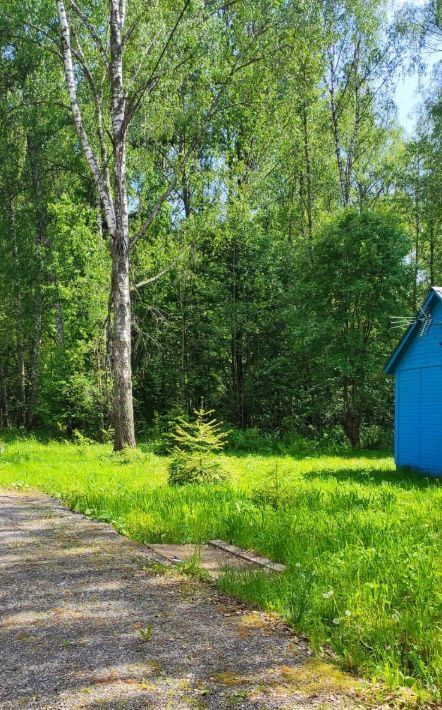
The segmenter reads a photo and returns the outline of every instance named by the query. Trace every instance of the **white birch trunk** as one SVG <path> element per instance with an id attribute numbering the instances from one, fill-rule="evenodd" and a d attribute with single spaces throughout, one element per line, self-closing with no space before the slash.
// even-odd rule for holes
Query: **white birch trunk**
<path id="1" fill-rule="evenodd" d="M 99 196 L 108 230 L 112 239 L 112 295 L 114 315 L 113 324 L 112 362 L 113 370 L 114 400 L 115 450 L 135 446 L 131 359 L 131 307 L 129 273 L 130 259 L 129 225 L 127 191 L 125 118 L 126 97 L 124 93 L 123 70 L 123 47 L 122 38 L 125 16 L 125 0 L 110 0 L 110 62 L 109 71 L 111 94 L 111 115 L 114 165 L 113 176 L 113 197 L 105 177 L 107 166 L 100 165 L 92 149 L 83 121 L 78 101 L 75 76 L 73 67 L 69 21 L 63 0 L 57 0 L 65 78 L 75 126 Z"/>
<path id="2" fill-rule="evenodd" d="M 110 67 L 112 106 L 112 126 L 114 153 L 114 185 L 115 229 L 112 252 L 113 264 L 113 293 L 114 315 L 113 346 L 114 389 L 115 449 L 119 450 L 127 446 L 135 446 L 132 388 L 131 353 L 131 307 L 129 269 L 130 262 L 129 255 L 130 251 L 126 163 L 126 140 L 124 124 L 125 114 L 125 99 L 123 79 L 123 58 L 122 35 L 125 13 L 125 0 L 111 0 L 110 37 L 111 60 Z"/>
<path id="3" fill-rule="evenodd" d="M 84 125 L 80 108 L 78 101 L 75 76 L 73 65 L 71 45 L 71 36 L 69 22 L 65 7 L 64 0 L 57 0 L 57 5 L 60 29 L 61 47 L 63 59 L 65 80 L 70 102 L 71 109 L 75 125 L 82 147 L 83 151 L 93 177 L 96 189 L 100 196 L 101 201 L 108 230 L 113 236 L 115 225 L 115 218 L 111 195 L 107 191 L 105 183 L 103 179 L 103 172 L 100 168 L 91 146 Z"/>

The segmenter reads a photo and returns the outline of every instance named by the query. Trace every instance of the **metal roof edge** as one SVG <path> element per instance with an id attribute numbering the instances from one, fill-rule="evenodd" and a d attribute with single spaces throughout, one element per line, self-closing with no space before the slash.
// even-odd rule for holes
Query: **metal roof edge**
<path id="1" fill-rule="evenodd" d="M 384 368 L 384 372 L 388 375 L 393 373 L 394 365 L 407 344 L 412 337 L 417 327 L 417 323 L 415 322 L 410 325 L 404 334 L 388 360 Z M 429 291 L 421 307 L 429 306 L 435 296 L 442 300 L 442 287 L 432 286 Z"/>

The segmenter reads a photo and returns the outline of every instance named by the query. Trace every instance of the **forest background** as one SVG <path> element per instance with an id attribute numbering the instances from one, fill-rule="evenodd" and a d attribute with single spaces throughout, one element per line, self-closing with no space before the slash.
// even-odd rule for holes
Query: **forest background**
<path id="1" fill-rule="evenodd" d="M 359 446 L 391 447 L 393 388 L 383 372 L 384 361 L 402 333 L 391 326 L 390 316 L 412 315 L 431 284 L 442 284 L 442 213 L 441 168 L 442 102 L 437 60 L 422 100 L 413 138 L 400 126 L 394 101 L 395 86 L 411 73 L 424 73 L 429 50 L 434 58 L 442 45 L 437 3 L 392 7 L 381 0 L 216 2 L 212 0 L 133 2 L 90 3 L 6 0 L 0 12 L 0 425 L 106 440 L 121 426 L 116 448 L 131 444 L 130 401 L 124 398 L 133 383 L 135 427 L 139 436 L 164 429 L 175 414 L 190 413 L 202 401 L 233 427 L 263 432 L 275 437 L 298 436 Z M 127 231 L 113 230 L 110 212 L 118 213 L 122 184 L 126 193 Z M 84 134 L 98 167 L 96 175 L 85 147 Z M 127 404 L 128 422 L 115 421 Z M 81 111 L 81 127 L 75 114 L 75 100 Z"/>

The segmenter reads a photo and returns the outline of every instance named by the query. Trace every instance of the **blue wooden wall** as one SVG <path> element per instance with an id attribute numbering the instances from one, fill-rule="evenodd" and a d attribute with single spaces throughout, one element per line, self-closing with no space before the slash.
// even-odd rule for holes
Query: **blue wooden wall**
<path id="1" fill-rule="evenodd" d="M 442 475 L 442 301 L 436 297 L 432 310 L 433 324 L 427 334 L 421 337 L 414 337 L 399 358 L 394 368 L 396 400 L 395 421 L 395 458 L 398 466 L 409 466 L 436 475 Z"/>

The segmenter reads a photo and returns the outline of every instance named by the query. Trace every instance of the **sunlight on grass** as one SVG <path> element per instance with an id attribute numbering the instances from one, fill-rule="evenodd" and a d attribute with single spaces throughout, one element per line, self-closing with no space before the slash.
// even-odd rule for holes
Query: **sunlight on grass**
<path id="1" fill-rule="evenodd" d="M 250 602 L 281 614 L 296 628 L 307 632 L 316 650 L 329 645 L 338 655 L 344 667 L 386 680 L 391 687 L 405 685 L 428 689 L 435 698 L 441 675 L 441 517 L 442 490 L 439 481 L 396 472 L 392 459 L 381 454 L 293 456 L 226 454 L 218 458 L 229 476 L 229 483 L 221 486 L 185 486 L 173 489 L 167 485 L 167 457 L 154 455 L 147 445 L 133 454 L 113 454 L 108 445 L 49 442 L 17 438 L 7 442 L 0 456 L 0 486 L 33 486 L 63 499 L 71 508 L 114 524 L 117 529 L 136 540 L 154 542 L 201 542 L 218 537 L 265 554 L 289 566 L 286 574 L 270 576 L 263 572 L 226 574 L 219 584 L 227 591 Z"/>

